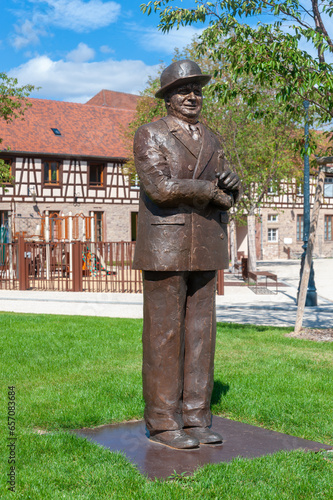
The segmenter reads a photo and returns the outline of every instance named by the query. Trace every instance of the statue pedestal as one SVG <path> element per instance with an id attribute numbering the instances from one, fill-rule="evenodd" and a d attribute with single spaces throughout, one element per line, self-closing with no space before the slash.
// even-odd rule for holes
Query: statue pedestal
<path id="1" fill-rule="evenodd" d="M 281 450 L 291 450 L 300 449 L 317 451 L 321 449 L 332 449 L 332 446 L 327 445 L 268 430 L 258 427 L 214 416 L 212 429 L 223 436 L 224 442 L 220 445 L 201 445 L 199 449 L 185 450 L 178 450 L 150 441 L 146 435 L 145 425 L 143 421 L 135 421 L 112 425 L 107 425 L 92 429 L 85 428 L 73 431 L 77 435 L 88 439 L 114 451 L 122 451 L 132 463 L 136 465 L 139 471 L 152 479 L 169 477 L 175 471 L 179 474 L 186 472 L 192 473 L 195 469 L 208 463 L 230 462 L 235 457 L 253 458 L 274 453 Z"/>

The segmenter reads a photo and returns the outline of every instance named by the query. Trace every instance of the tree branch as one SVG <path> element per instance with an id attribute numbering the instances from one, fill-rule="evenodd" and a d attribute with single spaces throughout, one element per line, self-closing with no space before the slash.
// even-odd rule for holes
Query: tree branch
<path id="1" fill-rule="evenodd" d="M 282 6 L 281 4 L 279 7 L 279 11 L 283 14 L 287 16 L 296 21 L 302 26 L 306 28 L 311 28 L 311 25 L 308 24 L 301 20 L 297 15 L 293 14 Z M 262 0 L 264 4 L 268 6 L 273 8 L 276 4 L 274 2 L 270 2 L 265 0 Z M 315 17 L 310 15 L 311 18 Z M 305 10 L 303 7 L 303 6 L 301 7 Z"/>

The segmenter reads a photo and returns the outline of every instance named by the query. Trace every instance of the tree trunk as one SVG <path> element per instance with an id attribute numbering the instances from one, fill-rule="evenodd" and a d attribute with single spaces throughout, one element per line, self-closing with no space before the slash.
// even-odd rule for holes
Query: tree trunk
<path id="1" fill-rule="evenodd" d="M 298 301 L 297 313 L 294 334 L 298 334 L 302 328 L 302 324 L 306 299 L 308 285 L 312 260 L 313 249 L 315 242 L 316 232 L 320 208 L 324 185 L 325 173 L 320 170 L 318 178 L 318 184 L 316 190 L 314 203 L 313 207 L 311 224 L 310 228 L 310 232 L 303 270 Z"/>
<path id="2" fill-rule="evenodd" d="M 256 254 L 256 241 L 255 236 L 256 220 L 255 215 L 248 215 L 247 217 L 248 235 L 248 270 L 252 272 L 256 272 L 256 263 L 257 259 Z"/>
<path id="3" fill-rule="evenodd" d="M 237 261 L 237 253 L 236 232 L 236 227 L 235 220 L 231 218 L 230 225 L 230 247 L 231 267 L 231 272 L 235 273 L 235 264 Z"/>

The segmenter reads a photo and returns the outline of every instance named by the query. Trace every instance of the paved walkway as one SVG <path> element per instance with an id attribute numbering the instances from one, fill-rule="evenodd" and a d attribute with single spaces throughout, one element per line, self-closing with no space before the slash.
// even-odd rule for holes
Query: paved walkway
<path id="1" fill-rule="evenodd" d="M 218 321 L 248 324 L 286 326 L 294 326 L 297 308 L 296 303 L 300 261 L 286 261 L 258 262 L 258 270 L 268 270 L 277 274 L 279 281 L 287 285 L 280 288 L 277 295 L 257 295 L 246 286 L 225 286 L 225 296 L 217 296 L 217 317 Z M 142 318 L 142 294 L 132 294 L 94 293 L 19 291 L 12 291 L 0 290 L 0 311 L 11 311 L 15 312 L 116 317 Z M 318 259 L 314 261 L 315 276 L 318 298 L 318 306 L 306 308 L 304 317 L 303 326 L 324 328 L 333 326 L 333 259 Z M 225 273 L 225 280 L 240 283 L 240 279 L 229 273 Z"/>
<path id="2" fill-rule="evenodd" d="M 283 260 L 268 262 L 258 262 L 258 270 L 272 272 L 278 276 L 278 281 L 288 286 L 280 287 L 277 295 L 257 295 L 247 287 L 225 287 L 225 296 L 217 299 L 217 320 L 245 324 L 288 326 L 294 326 L 296 318 L 297 307 L 296 302 L 299 280 L 300 260 Z M 315 281 L 318 299 L 318 306 L 305 308 L 303 323 L 304 327 L 328 328 L 333 326 L 333 259 L 316 259 L 314 263 Z M 229 281 L 227 272 L 224 281 Z M 231 280 L 236 279 L 231 275 Z"/>

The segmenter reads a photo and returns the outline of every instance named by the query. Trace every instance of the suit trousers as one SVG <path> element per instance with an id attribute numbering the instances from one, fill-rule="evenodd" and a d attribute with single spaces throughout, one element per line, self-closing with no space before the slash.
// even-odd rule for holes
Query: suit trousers
<path id="1" fill-rule="evenodd" d="M 143 271 L 144 312 L 143 339 L 143 392 L 145 403 L 145 420 L 147 428 L 151 434 L 158 431 L 182 429 L 184 427 L 194 426 L 205 427 L 211 424 L 210 402 L 213 386 L 214 358 L 216 334 L 215 294 L 216 290 L 216 271 L 187 271 L 181 272 Z"/>

